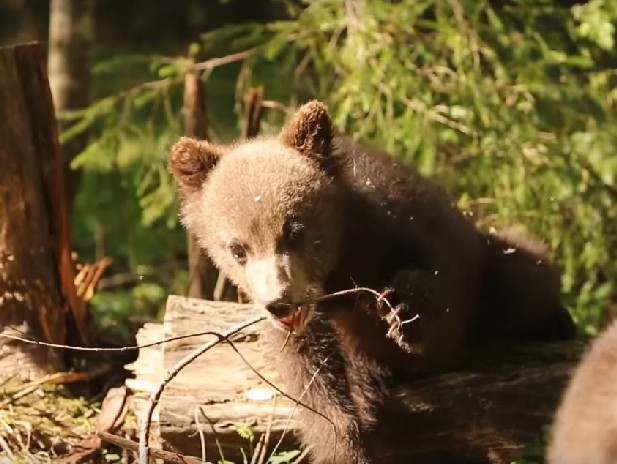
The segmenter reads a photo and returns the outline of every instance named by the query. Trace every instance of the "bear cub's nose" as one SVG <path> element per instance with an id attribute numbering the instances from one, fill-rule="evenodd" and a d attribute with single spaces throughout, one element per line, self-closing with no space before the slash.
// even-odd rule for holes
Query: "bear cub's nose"
<path id="1" fill-rule="evenodd" d="M 280 300 L 276 300 L 271 302 L 270 302 L 265 305 L 266 309 L 274 316 L 278 318 L 282 318 L 287 316 L 292 313 L 294 309 L 294 305 L 286 301 Z"/>

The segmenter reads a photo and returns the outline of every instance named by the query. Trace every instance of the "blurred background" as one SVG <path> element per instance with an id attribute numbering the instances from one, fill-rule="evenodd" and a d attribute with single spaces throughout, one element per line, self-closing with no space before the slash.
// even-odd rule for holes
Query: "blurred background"
<path id="1" fill-rule="evenodd" d="M 617 7 L 615 0 L 566 1 L 554 0 L 363 0 L 270 1 L 262 0 L 82 0 L 0 0 L 0 46 L 40 39 L 48 48 L 48 73 L 60 126 L 69 192 L 73 246 L 81 262 L 112 259 L 89 306 L 97 329 L 120 341 L 130 335 L 130 321 L 159 317 L 168 293 L 186 293 L 192 280 L 188 267 L 190 241 L 179 223 L 175 189 L 165 165 L 168 148 L 182 134 L 189 133 L 224 142 L 252 133 L 276 131 L 288 113 L 310 97 L 328 102 L 338 129 L 357 138 L 382 147 L 446 185 L 461 206 L 483 229 L 521 223 L 552 245 L 555 261 L 563 272 L 563 298 L 583 330 L 593 335 L 617 310 L 617 154 L 617 55 L 615 51 Z M 259 98 L 259 119 L 251 119 L 256 94 Z M 191 116 L 197 116 L 197 129 L 190 127 Z"/>

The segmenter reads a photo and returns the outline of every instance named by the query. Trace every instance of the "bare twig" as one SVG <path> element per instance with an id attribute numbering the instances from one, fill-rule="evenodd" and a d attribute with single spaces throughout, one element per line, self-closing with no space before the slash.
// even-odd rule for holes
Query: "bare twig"
<path id="1" fill-rule="evenodd" d="M 202 462 L 206 462 L 206 448 L 205 435 L 199 417 L 200 413 L 204 414 L 202 408 L 199 404 L 194 410 L 194 418 L 196 426 L 197 427 L 200 440 L 201 450 L 201 458 Z"/>
<path id="2" fill-rule="evenodd" d="M 92 298 L 104 272 L 106 268 L 110 266 L 112 262 L 111 258 L 106 257 L 94 263 L 82 265 L 78 273 L 75 277 L 74 282 L 76 289 L 76 293 L 80 300 L 84 302 L 88 302 Z"/>
<path id="3" fill-rule="evenodd" d="M 203 345 L 199 349 L 192 352 L 177 363 L 167 375 L 150 397 L 146 416 L 140 427 L 139 456 L 139 464 L 147 464 L 148 460 L 148 452 L 149 428 L 154 410 L 166 385 L 185 367 L 214 346 L 222 342 L 226 342 L 236 353 L 250 370 L 264 382 L 274 389 L 283 396 L 296 403 L 296 407 L 300 405 L 317 414 L 323 418 L 331 424 L 336 435 L 336 429 L 334 424 L 331 419 L 322 413 L 292 397 L 286 393 L 256 370 L 238 349 L 231 339 L 229 338 L 245 328 L 262 321 L 266 319 L 265 315 L 252 319 L 236 326 L 222 334 L 215 332 L 209 332 L 209 334 L 217 337 L 217 339 Z"/>
<path id="4" fill-rule="evenodd" d="M 205 464 L 201 461 L 198 458 L 190 456 L 186 456 L 173 452 L 154 448 L 150 449 L 151 455 L 156 458 L 172 464 Z M 132 440 L 125 438 L 106 432 L 99 432 L 98 435 L 104 441 L 117 446 L 123 449 L 135 452 L 139 450 L 139 444 Z"/>
<path id="5" fill-rule="evenodd" d="M 151 420 L 154 410 L 166 385 L 186 366 L 214 346 L 223 341 L 229 341 L 229 337 L 252 325 L 264 320 L 266 316 L 261 316 L 250 320 L 232 328 L 223 334 L 210 333 L 218 338 L 203 345 L 199 349 L 194 351 L 186 356 L 175 365 L 168 373 L 165 379 L 159 385 L 155 391 L 151 394 L 148 405 L 145 418 L 140 425 L 139 442 L 139 464 L 148 464 L 149 457 L 148 450 L 149 432 Z"/>
<path id="6" fill-rule="evenodd" d="M 378 303 L 382 302 L 388 306 L 391 311 L 394 311 L 394 309 L 390 303 L 386 298 L 391 291 L 387 290 L 381 293 L 371 288 L 367 287 L 355 287 L 353 288 L 347 289 L 323 295 L 318 298 L 317 297 L 317 301 L 323 301 L 334 298 L 342 296 L 347 296 L 352 294 L 366 292 L 364 293 L 369 293 L 375 296 Z"/>
<path id="7" fill-rule="evenodd" d="M 0 338 L 7 338 L 25 343 L 48 347 L 76 351 L 101 352 L 116 352 L 133 351 L 160 345 L 189 338 L 210 335 L 220 335 L 211 331 L 196 332 L 189 334 L 179 335 L 148 343 L 137 345 L 118 347 L 90 347 L 76 346 L 54 343 L 40 341 L 29 338 L 25 338 L 26 334 L 21 330 L 13 326 L 9 327 L 25 336 L 23 337 L 5 333 L 0 333 Z"/>
<path id="8" fill-rule="evenodd" d="M 425 115 L 428 119 L 447 126 L 456 131 L 469 135 L 474 135 L 474 131 L 465 125 L 444 116 L 436 107 L 430 109 L 427 104 L 416 98 L 411 99 L 404 96 L 394 96 L 391 88 L 384 83 L 380 83 L 378 86 L 381 91 L 389 96 L 399 99 L 405 105 L 412 110 Z"/>
<path id="9" fill-rule="evenodd" d="M 275 109 L 287 114 L 289 111 L 288 107 L 281 103 L 276 101 L 268 100 L 263 100 L 261 104 L 263 108 Z"/>
<path id="10" fill-rule="evenodd" d="M 26 338 L 28 335 L 17 327 L 13 326 L 6 326 L 24 336 L 19 336 L 8 333 L 0 333 L 0 338 L 10 339 L 30 344 L 60 349 L 65 349 L 75 351 L 100 352 L 121 352 L 138 350 L 160 345 L 189 338 L 207 335 L 221 335 L 210 331 L 206 331 L 174 336 L 153 342 L 137 345 L 118 347 L 91 347 L 77 346 L 39 341 L 31 338 Z M 394 309 L 387 299 L 388 291 L 381 293 L 373 289 L 366 287 L 356 287 L 323 295 L 315 300 L 318 301 L 323 301 L 334 298 L 363 292 L 372 294 L 377 298 L 377 302 L 383 302 L 394 313 Z"/>
<path id="11" fill-rule="evenodd" d="M 213 292 L 213 301 L 219 301 L 223 300 L 228 280 L 223 273 L 219 271 L 216 282 Z"/>
<path id="12" fill-rule="evenodd" d="M 262 449 L 264 448 L 265 436 L 263 433 L 260 437 L 258 442 L 253 451 L 252 459 L 250 464 L 258 464 L 258 462 L 260 458 L 262 453 Z"/>
<path id="13" fill-rule="evenodd" d="M 387 298 L 393 291 L 392 289 L 387 289 L 381 293 L 368 287 L 363 287 L 355 286 L 357 287 L 323 295 L 316 300 L 319 301 L 323 301 L 334 298 L 364 292 L 375 296 L 377 304 L 384 303 L 389 310 L 389 314 L 400 324 L 403 325 L 410 322 L 413 322 L 416 318 L 405 321 L 400 320 L 398 311 L 395 309 Z M 384 319 L 387 315 L 380 315 Z"/>
<path id="14" fill-rule="evenodd" d="M 238 355 L 247 366 L 263 381 L 282 395 L 295 403 L 294 411 L 290 415 L 290 420 L 299 405 L 322 417 L 332 425 L 334 433 L 338 433 L 332 420 L 320 412 L 301 402 L 308 388 L 314 381 L 321 367 L 317 369 L 299 399 L 291 397 L 262 375 L 250 364 L 229 338 L 233 335 L 247 327 L 265 319 L 265 315 L 245 322 L 224 334 L 208 331 L 176 336 L 154 342 L 132 346 L 109 348 L 79 347 L 53 343 L 48 343 L 4 333 L 0 333 L 0 337 L 12 339 L 32 344 L 79 351 L 124 351 L 135 350 L 155 346 L 174 341 L 197 336 L 211 335 L 218 338 L 206 344 L 186 357 L 172 369 L 150 398 L 148 414 L 140 429 L 139 456 L 139 464 L 147 464 L 149 428 L 153 411 L 156 406 L 165 387 L 185 366 L 220 342 L 226 342 Z M 392 311 L 394 310 L 389 302 L 385 297 L 387 293 L 380 293 L 373 289 L 365 287 L 356 287 L 351 289 L 344 290 L 321 296 L 317 301 L 322 301 L 341 296 L 362 292 L 369 293 L 376 297 L 378 302 L 384 302 Z M 279 441 L 274 449 L 278 449 L 282 440 Z"/>
<path id="15" fill-rule="evenodd" d="M 265 433 L 263 436 L 263 440 L 261 449 L 259 455 L 259 459 L 256 464 L 265 464 L 266 456 L 266 451 L 269 443 L 273 421 L 277 401 L 277 397 L 275 396 L 273 401 L 273 405 L 271 413 L 269 414 L 267 426 Z"/>
<path id="16" fill-rule="evenodd" d="M 140 426 L 139 457 L 138 464 L 147 464 L 148 460 L 148 451 L 149 429 L 153 412 L 166 385 L 185 367 L 214 346 L 222 342 L 226 342 L 235 352 L 249 369 L 261 380 L 272 388 L 278 393 L 296 403 L 296 407 L 300 405 L 320 416 L 330 423 L 333 428 L 334 433 L 336 434 L 336 428 L 331 419 L 324 414 L 307 405 L 302 403 L 285 392 L 255 369 L 239 350 L 230 338 L 231 337 L 245 328 L 262 321 L 266 319 L 264 315 L 238 325 L 222 334 L 215 332 L 208 332 L 208 334 L 218 337 L 217 339 L 205 344 L 185 357 L 177 363 L 167 375 L 150 397 L 145 418 Z"/>
<path id="17" fill-rule="evenodd" d="M 59 372 L 46 375 L 30 383 L 10 397 L 0 402 L 0 408 L 2 408 L 21 398 L 30 394 L 43 384 L 52 384 L 50 385 L 64 384 L 90 380 L 109 372 L 111 365 L 104 365 L 87 372 Z"/>
<path id="18" fill-rule="evenodd" d="M 285 427 L 274 448 L 270 455 L 271 457 L 275 455 L 276 452 L 282 443 L 285 436 L 289 428 L 290 421 L 297 410 L 298 405 L 302 405 L 301 401 L 308 391 L 308 390 L 313 383 L 317 377 L 317 375 L 321 369 L 329 359 L 327 356 L 320 364 L 311 377 L 309 381 L 303 390 L 299 398 L 295 402 L 294 406 L 287 419 Z M 335 461 L 336 453 L 336 444 L 338 440 L 338 432 L 334 424 L 330 421 L 332 425 L 335 436 L 335 447 L 333 451 L 333 461 Z"/>
<path id="19" fill-rule="evenodd" d="M 189 69 L 191 71 L 208 71 L 220 66 L 234 62 L 243 60 L 249 57 L 255 53 L 256 48 L 252 48 L 240 52 L 221 57 L 214 58 L 207 60 L 203 62 L 193 64 Z"/>
<path id="20" fill-rule="evenodd" d="M 184 267 L 180 260 L 172 260 L 171 261 L 155 265 L 149 266 L 145 272 L 136 273 L 132 272 L 124 272 L 101 278 L 96 289 L 100 290 L 128 285 L 135 285 L 142 281 L 144 277 L 148 277 L 160 274 L 165 274 L 175 272 Z"/>
<path id="21" fill-rule="evenodd" d="M 0 447 L 5 453 L 8 458 L 13 458 L 14 456 L 12 451 L 9 445 L 8 444 L 0 434 Z"/>
<path id="22" fill-rule="evenodd" d="M 301 453 L 293 462 L 293 464 L 298 464 L 302 462 L 308 455 L 310 451 L 310 447 L 306 447 Z"/>

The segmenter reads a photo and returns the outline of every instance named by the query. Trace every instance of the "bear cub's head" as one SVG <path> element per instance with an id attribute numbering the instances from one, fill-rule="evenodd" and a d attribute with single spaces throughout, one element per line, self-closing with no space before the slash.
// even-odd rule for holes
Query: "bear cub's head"
<path id="1" fill-rule="evenodd" d="M 227 146 L 182 137 L 170 150 L 169 166 L 177 181 L 180 193 L 183 224 L 196 238 L 222 272 L 227 276 L 258 305 L 268 310 L 279 327 L 299 333 L 312 315 L 316 300 L 324 293 L 323 280 L 336 266 L 340 253 L 343 223 L 341 188 L 332 168 L 334 161 L 332 124 L 325 105 L 314 100 L 302 106 L 277 136 L 258 138 Z"/>

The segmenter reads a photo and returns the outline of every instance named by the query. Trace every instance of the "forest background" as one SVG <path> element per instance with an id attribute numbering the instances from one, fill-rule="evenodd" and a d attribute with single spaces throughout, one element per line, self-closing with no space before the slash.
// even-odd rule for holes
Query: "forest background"
<path id="1" fill-rule="evenodd" d="M 168 293 L 184 293 L 189 281 L 186 234 L 179 223 L 175 189 L 165 165 L 168 148 L 184 132 L 182 115 L 184 74 L 197 63 L 241 53 L 224 65 L 197 69 L 206 89 L 208 136 L 224 143 L 242 135 L 247 89 L 263 85 L 265 102 L 260 132 L 275 132 L 291 108 L 312 97 L 328 102 L 338 130 L 386 149 L 442 182 L 481 229 L 519 223 L 548 241 L 562 273 L 563 297 L 582 330 L 594 335 L 617 311 L 617 182 L 617 55 L 615 51 L 617 8 L 616 0 L 565 1 L 561 0 L 399 0 L 320 0 L 312 1 L 220 0 L 132 1 L 104 0 L 84 2 L 88 38 L 73 59 L 86 68 L 77 105 L 59 111 L 71 192 L 73 245 L 81 260 L 88 262 L 107 256 L 114 260 L 90 305 L 96 325 L 111 338 L 127 337 L 130 319 L 159 317 Z M 0 4 L 0 46 L 30 40 L 49 40 L 49 0 L 3 0 Z"/>

